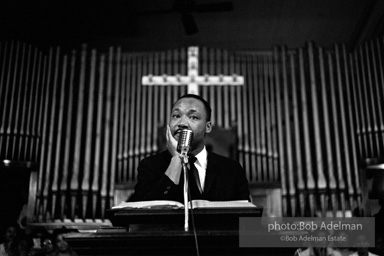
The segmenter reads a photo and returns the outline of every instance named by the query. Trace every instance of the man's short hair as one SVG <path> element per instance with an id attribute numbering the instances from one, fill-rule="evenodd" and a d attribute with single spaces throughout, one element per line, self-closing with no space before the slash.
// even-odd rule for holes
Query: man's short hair
<path id="1" fill-rule="evenodd" d="M 201 96 L 193 94 L 185 94 L 179 98 L 173 103 L 172 108 L 173 108 L 177 101 L 178 101 L 183 98 L 193 98 L 198 100 L 202 102 L 204 106 L 206 114 L 206 120 L 209 121 L 211 120 L 211 114 L 212 110 L 209 103 L 203 98 Z"/>

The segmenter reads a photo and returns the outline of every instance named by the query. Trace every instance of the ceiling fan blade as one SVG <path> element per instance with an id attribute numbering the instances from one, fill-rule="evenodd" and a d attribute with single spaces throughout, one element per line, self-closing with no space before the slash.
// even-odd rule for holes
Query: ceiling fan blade
<path id="1" fill-rule="evenodd" d="M 182 17 L 182 21 L 186 34 L 189 35 L 196 34 L 198 31 L 197 25 L 194 18 L 191 14 L 183 14 Z"/>
<path id="2" fill-rule="evenodd" d="M 199 13 L 214 12 L 223 12 L 232 11 L 233 9 L 233 3 L 228 1 L 228 2 L 209 3 L 205 4 L 199 4 L 194 6 L 194 11 Z"/>

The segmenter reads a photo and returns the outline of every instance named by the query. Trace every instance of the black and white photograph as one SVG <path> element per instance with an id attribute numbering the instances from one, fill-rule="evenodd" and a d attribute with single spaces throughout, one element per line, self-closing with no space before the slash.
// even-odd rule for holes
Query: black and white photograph
<path id="1" fill-rule="evenodd" d="M 369 256 L 384 255 L 384 0 L 96 0 L 92 1 L 56 0 L 3 0 L 0 4 L 0 202 L 0 256 L 76 255 L 214 255 Z"/>

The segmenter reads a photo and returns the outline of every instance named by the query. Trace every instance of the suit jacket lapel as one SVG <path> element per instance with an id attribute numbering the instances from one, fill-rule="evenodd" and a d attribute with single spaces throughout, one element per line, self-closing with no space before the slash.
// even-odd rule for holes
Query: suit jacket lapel
<path id="1" fill-rule="evenodd" d="M 214 155 L 214 154 L 208 152 L 208 156 L 206 174 L 205 183 L 203 191 L 203 194 L 207 195 L 212 186 L 216 178 L 216 177 L 220 170 L 220 164 L 217 160 L 217 159 Z"/>

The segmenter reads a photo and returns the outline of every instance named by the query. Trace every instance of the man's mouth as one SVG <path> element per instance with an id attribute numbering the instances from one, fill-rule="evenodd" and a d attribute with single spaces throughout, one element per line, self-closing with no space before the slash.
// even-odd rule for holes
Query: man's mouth
<path id="1" fill-rule="evenodd" d="M 173 134 L 173 136 L 177 141 L 179 138 L 179 136 L 181 132 L 181 129 L 176 130 Z"/>
<path id="2" fill-rule="evenodd" d="M 183 128 L 179 128 L 181 129 L 177 129 L 173 134 L 173 137 L 177 140 L 179 140 L 180 134 L 181 134 L 184 129 L 185 131 L 185 127 L 183 130 Z"/>
<path id="3" fill-rule="evenodd" d="M 174 136 L 178 136 L 182 131 L 182 129 L 179 129 L 174 132 Z"/>

